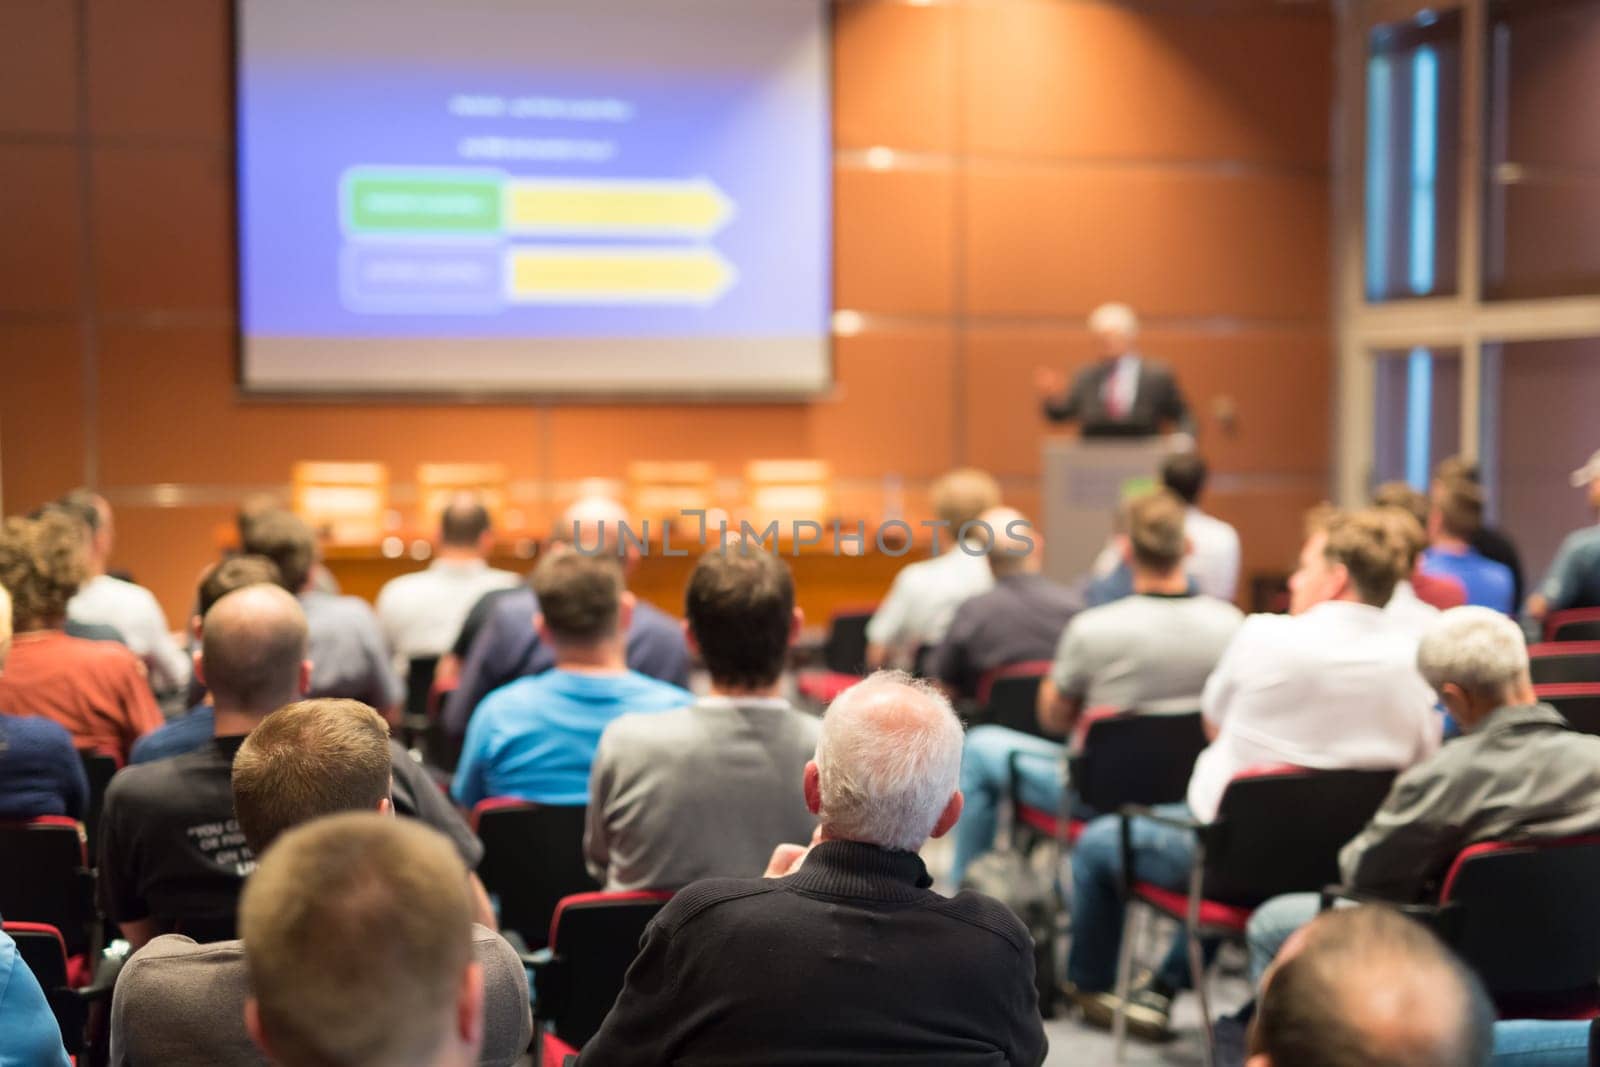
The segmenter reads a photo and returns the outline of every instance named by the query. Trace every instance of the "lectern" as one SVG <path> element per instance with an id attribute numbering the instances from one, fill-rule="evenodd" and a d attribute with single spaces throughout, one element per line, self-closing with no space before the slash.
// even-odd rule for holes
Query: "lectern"
<path id="1" fill-rule="evenodd" d="M 1065 583 L 1086 574 L 1113 531 L 1118 505 L 1125 491 L 1141 481 L 1154 482 L 1163 457 L 1191 448 L 1187 435 L 1172 435 L 1134 439 L 1082 438 L 1061 435 L 1048 438 L 1043 449 L 1041 507 L 1045 553 L 1044 568 L 1047 575 Z"/>

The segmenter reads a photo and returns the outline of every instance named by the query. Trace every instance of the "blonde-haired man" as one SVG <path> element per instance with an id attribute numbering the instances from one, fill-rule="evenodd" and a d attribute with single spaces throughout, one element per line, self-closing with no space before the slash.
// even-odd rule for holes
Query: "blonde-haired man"
<path id="1" fill-rule="evenodd" d="M 288 1067 L 465 1067 L 476 1063 L 483 1038 L 484 978 L 473 954 L 473 898 L 465 869 L 446 838 L 421 826 L 363 813 L 331 816 L 289 831 L 265 856 L 241 898 L 240 917 L 252 992 L 244 1012 L 251 1035 L 273 1060 Z"/>
<path id="2" fill-rule="evenodd" d="M 973 467 L 949 471 L 933 485 L 931 497 L 937 520 L 933 543 L 935 557 L 907 565 L 897 573 L 886 597 L 879 605 L 867 627 L 867 666 L 873 670 L 894 662 L 907 666 L 919 648 L 932 649 L 943 639 L 959 604 L 992 588 L 994 582 L 977 522 L 983 514 L 1000 504 L 1000 486 L 991 474 Z"/>

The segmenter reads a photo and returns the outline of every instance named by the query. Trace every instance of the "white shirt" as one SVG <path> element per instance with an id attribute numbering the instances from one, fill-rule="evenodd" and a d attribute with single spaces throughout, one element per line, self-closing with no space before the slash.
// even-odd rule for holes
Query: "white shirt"
<path id="1" fill-rule="evenodd" d="M 869 622 L 866 633 L 872 644 L 896 646 L 936 645 L 943 639 L 959 606 L 966 600 L 993 589 L 993 577 L 986 555 L 969 553 L 957 545 L 934 558 L 909 564 L 897 573 L 888 593 Z"/>
<path id="2" fill-rule="evenodd" d="M 490 568 L 484 560 L 434 560 L 426 570 L 396 577 L 383 586 L 376 601 L 376 611 L 387 645 L 394 656 L 396 669 L 404 677 L 409 658 L 443 655 L 453 645 L 471 609 L 486 592 L 517 586 L 521 579 L 513 572 Z"/>
<path id="3" fill-rule="evenodd" d="M 1384 610 L 1393 622 L 1404 629 L 1415 639 L 1420 641 L 1422 635 L 1441 613 L 1438 608 L 1423 601 L 1417 595 L 1410 580 L 1401 580 L 1397 586 Z"/>
<path id="4" fill-rule="evenodd" d="M 1141 365 L 1141 357 L 1136 353 L 1126 353 L 1117 358 L 1111 373 L 1106 381 L 1106 395 L 1101 399 L 1108 407 L 1115 406 L 1124 416 L 1131 412 L 1137 394 Z"/>
<path id="5" fill-rule="evenodd" d="M 1443 722 L 1434 710 L 1435 697 L 1415 668 L 1417 641 L 1379 608 L 1337 600 L 1320 604 L 1299 616 L 1253 615 L 1245 621 L 1208 681 L 1202 696 L 1202 714 L 1220 732 L 1198 759 L 1186 793 L 1190 810 L 1202 821 L 1214 820 L 1225 785 L 1246 768 L 1283 763 L 1318 769 L 1405 769 L 1438 749 Z"/>
<path id="6" fill-rule="evenodd" d="M 139 585 L 102 574 L 86 582 L 68 603 L 68 617 L 77 622 L 108 625 L 117 629 L 129 648 L 145 662 L 153 690 L 170 692 L 188 684 L 191 671 L 191 659 L 180 650 L 168 631 L 166 618 L 153 594 Z"/>
<path id="7" fill-rule="evenodd" d="M 1201 593 L 1231 602 L 1235 599 L 1240 568 L 1240 541 L 1235 527 L 1192 506 L 1186 510 L 1185 533 L 1191 543 L 1192 551 L 1185 561 L 1186 572 L 1194 578 Z"/>

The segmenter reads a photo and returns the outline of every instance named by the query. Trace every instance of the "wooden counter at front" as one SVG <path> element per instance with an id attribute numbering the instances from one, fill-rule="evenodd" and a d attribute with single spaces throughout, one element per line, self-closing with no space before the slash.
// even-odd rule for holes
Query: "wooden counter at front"
<path id="1" fill-rule="evenodd" d="M 829 531 L 818 544 L 803 543 L 796 552 L 792 538 L 781 539 L 779 547 L 795 578 L 797 603 L 805 613 L 807 629 L 824 627 L 835 611 L 872 606 L 884 597 L 897 571 L 909 563 L 928 558 L 931 546 L 926 538 L 896 545 L 886 535 L 900 531 L 892 527 L 885 535 L 885 551 L 880 551 L 872 531 L 866 532 L 863 552 L 849 555 L 837 550 Z M 395 576 L 425 568 L 429 560 L 408 554 L 387 555 L 379 544 L 335 544 L 324 548 L 324 562 L 346 593 L 374 602 L 381 587 Z M 691 540 L 686 552 L 676 541 L 664 547 L 657 538 L 641 556 L 627 585 L 637 597 L 681 618 L 685 586 L 701 549 Z M 490 565 L 523 574 L 532 569 L 539 541 L 527 537 L 510 539 L 496 545 Z M 841 539 L 844 549 L 854 549 L 854 539 Z M 406 538 L 401 543 L 407 546 L 427 544 Z"/>

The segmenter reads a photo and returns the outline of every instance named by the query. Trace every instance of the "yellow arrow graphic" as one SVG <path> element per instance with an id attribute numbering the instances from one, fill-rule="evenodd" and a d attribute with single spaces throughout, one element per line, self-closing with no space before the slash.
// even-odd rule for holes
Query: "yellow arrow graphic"
<path id="1" fill-rule="evenodd" d="M 511 234 L 665 237 L 708 237 L 725 226 L 735 213 L 735 205 L 713 182 L 703 178 L 685 180 L 557 179 L 515 178 L 507 180 L 504 193 L 506 227 Z"/>
<path id="2" fill-rule="evenodd" d="M 687 304 L 712 304 L 736 281 L 737 270 L 711 248 L 650 248 L 554 246 L 512 246 L 507 252 L 507 300 L 517 303 L 576 304 L 682 303 Z"/>

